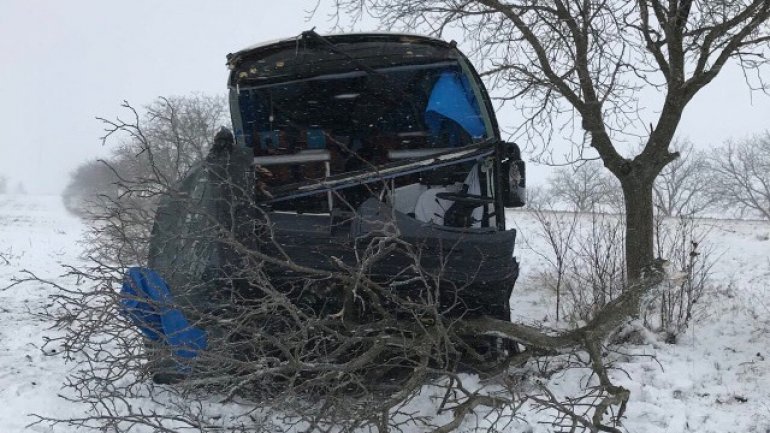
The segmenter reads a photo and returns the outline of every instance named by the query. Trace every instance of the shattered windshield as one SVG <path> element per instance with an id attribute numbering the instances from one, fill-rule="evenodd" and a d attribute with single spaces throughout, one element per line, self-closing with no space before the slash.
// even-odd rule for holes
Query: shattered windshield
<path id="1" fill-rule="evenodd" d="M 387 163 L 387 152 L 395 150 L 433 148 L 451 148 L 468 145 L 490 137 L 489 128 L 473 88 L 457 62 L 446 61 L 430 64 L 401 66 L 379 69 L 376 74 L 360 71 L 332 74 L 268 85 L 239 88 L 236 97 L 240 115 L 237 133 L 242 145 L 253 148 L 255 155 L 292 153 L 307 149 L 336 149 L 344 153 L 355 152 L 372 164 Z"/>
<path id="2" fill-rule="evenodd" d="M 303 47 L 301 41 L 290 47 L 282 45 L 254 54 L 231 55 L 230 102 L 236 141 L 254 157 L 253 163 L 260 175 L 257 195 L 271 200 L 278 191 L 294 191 L 301 185 L 364 171 L 379 171 L 385 167 L 487 141 L 495 136 L 481 87 L 460 54 L 451 46 L 403 40 L 383 42 L 368 40 Z M 273 203 L 274 208 L 315 212 L 333 209 L 333 198 L 325 193 L 285 203 Z M 373 185 L 347 189 L 340 193 L 349 204 L 360 203 L 370 196 Z M 466 179 L 469 168 L 461 164 L 442 173 L 450 183 Z M 398 187 L 417 182 L 422 174 L 396 178 L 391 186 Z"/>

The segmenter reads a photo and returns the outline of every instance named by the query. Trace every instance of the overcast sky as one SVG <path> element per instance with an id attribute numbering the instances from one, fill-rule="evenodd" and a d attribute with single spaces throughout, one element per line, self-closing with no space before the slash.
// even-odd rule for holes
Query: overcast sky
<path id="1" fill-rule="evenodd" d="M 307 10 L 315 5 L 315 0 L 163 0 L 100 1 L 94 0 L 0 0 L 0 174 L 9 178 L 12 186 L 21 181 L 31 193 L 59 193 L 66 183 L 69 173 L 85 159 L 106 154 L 99 141 L 102 129 L 95 116 L 114 117 L 124 99 L 135 105 L 143 105 L 162 95 L 184 95 L 192 92 L 225 93 L 227 73 L 224 55 L 257 42 L 295 35 L 314 26 L 323 31 L 331 27 L 324 14 L 319 14 L 310 22 L 306 22 Z M 728 70 L 695 99 L 686 113 L 679 132 L 705 148 L 732 137 L 740 137 L 770 128 L 770 97 L 757 94 L 752 97 L 736 70 Z M 499 119 L 502 126 L 513 126 L 516 116 Z"/>

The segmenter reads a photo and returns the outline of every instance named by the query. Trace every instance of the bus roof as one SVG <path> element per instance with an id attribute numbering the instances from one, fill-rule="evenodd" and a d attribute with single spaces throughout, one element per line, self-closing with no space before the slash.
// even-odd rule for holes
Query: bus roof
<path id="1" fill-rule="evenodd" d="M 437 38 L 421 35 L 405 33 L 381 32 L 366 32 L 364 33 L 349 33 L 322 35 L 332 43 L 379 42 L 390 42 L 415 43 L 439 46 L 447 48 L 453 47 L 457 44 L 453 41 L 447 42 Z M 227 54 L 227 65 L 232 69 L 243 59 L 248 57 L 257 56 L 265 52 L 287 47 L 297 43 L 305 36 L 301 34 L 296 36 L 288 38 L 267 41 L 250 46 L 233 53 Z"/>

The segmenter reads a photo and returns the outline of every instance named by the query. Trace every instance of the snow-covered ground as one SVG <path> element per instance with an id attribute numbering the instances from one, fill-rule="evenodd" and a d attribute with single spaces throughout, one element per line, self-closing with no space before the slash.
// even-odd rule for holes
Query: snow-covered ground
<path id="1" fill-rule="evenodd" d="M 716 261 L 711 279 L 711 286 L 700 302 L 698 319 L 674 345 L 655 340 L 643 345 L 625 345 L 620 349 L 627 354 L 642 355 L 626 358 L 617 355 L 616 369 L 610 374 L 613 381 L 631 390 L 631 399 L 623 426 L 631 433 L 680 432 L 703 432 L 770 433 L 770 222 L 704 219 L 697 222 L 699 232 L 705 235 L 701 251 L 709 250 Z M 518 306 L 528 317 L 553 321 L 553 296 L 537 286 L 536 271 L 547 266 L 532 249 L 547 250 L 544 242 L 536 236 L 537 226 L 535 218 L 528 212 L 510 212 L 507 219 L 520 229 L 517 246 L 522 263 L 522 277 L 514 290 L 512 305 L 515 317 L 517 300 L 526 304 Z M 569 389 L 575 386 L 557 377 L 550 385 Z"/>
<path id="2" fill-rule="evenodd" d="M 702 301 L 703 313 L 676 345 L 659 342 L 623 346 L 623 352 L 639 355 L 656 355 L 657 361 L 647 356 L 618 357 L 612 379 L 633 391 L 624 426 L 631 433 L 674 432 L 707 432 L 770 433 L 770 223 L 708 220 L 700 223 L 710 229 L 707 241 L 721 257 L 714 270 L 714 287 Z M 79 416 L 85 409 L 59 397 L 69 367 L 58 353 L 41 351 L 46 338 L 54 335 L 49 324 L 36 315 L 47 304 L 52 288 L 33 284 L 24 284 L 0 292 L 0 432 L 11 433 L 26 431 L 70 431 L 65 427 L 53 430 L 47 425 L 26 426 L 35 420 L 29 414 L 36 413 L 56 417 Z M 0 288 L 7 286 L 24 268 L 63 285 L 73 283 L 57 276 L 63 273 L 61 264 L 78 264 L 83 225 L 63 209 L 60 198 L 51 196 L 29 197 L 0 195 Z M 530 319 L 546 317 L 552 310 L 552 295 L 537 288 L 536 270 L 542 268 L 542 260 L 520 239 L 517 253 L 522 263 L 522 277 L 513 294 L 518 310 L 530 312 Z M 516 221 L 522 237 L 530 233 L 530 245 L 539 248 L 531 236 L 535 229 L 533 217 L 525 212 L 512 212 L 508 217 Z M 525 414 L 524 418 L 533 421 L 528 428 L 519 423 L 510 425 L 510 433 L 524 430 L 542 432 L 551 431 L 549 425 L 536 423 L 538 414 Z M 573 376 L 555 376 L 549 384 L 555 388 L 571 389 Z"/>
<path id="3" fill-rule="evenodd" d="M 69 367 L 59 355 L 50 349 L 45 354 L 42 349 L 46 338 L 51 336 L 50 324 L 36 316 L 46 304 L 52 291 L 51 287 L 35 284 L 24 284 L 0 292 L 0 431 L 11 433 L 26 431 L 52 431 L 48 426 L 39 425 L 24 427 L 35 421 L 29 414 L 36 413 L 61 416 L 78 413 L 79 408 L 59 397 L 64 379 Z M 63 273 L 62 264 L 77 264 L 83 225 L 65 211 L 58 196 L 25 196 L 0 195 L 0 289 L 8 286 L 14 276 L 22 278 L 21 270 L 34 271 L 38 276 L 65 284 L 70 283 L 57 277 Z"/>

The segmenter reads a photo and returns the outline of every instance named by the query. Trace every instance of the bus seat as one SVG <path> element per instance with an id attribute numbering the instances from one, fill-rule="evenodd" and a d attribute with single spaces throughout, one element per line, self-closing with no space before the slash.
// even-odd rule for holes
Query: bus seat
<path id="1" fill-rule="evenodd" d="M 261 131 L 258 133 L 259 137 L 260 148 L 263 150 L 272 149 L 276 149 L 280 147 L 281 136 L 281 132 L 277 130 L 272 131 Z"/>
<path id="2" fill-rule="evenodd" d="M 324 131 L 320 128 L 308 128 L 306 133 L 307 147 L 309 150 L 313 150 L 326 149 L 326 137 Z"/>

